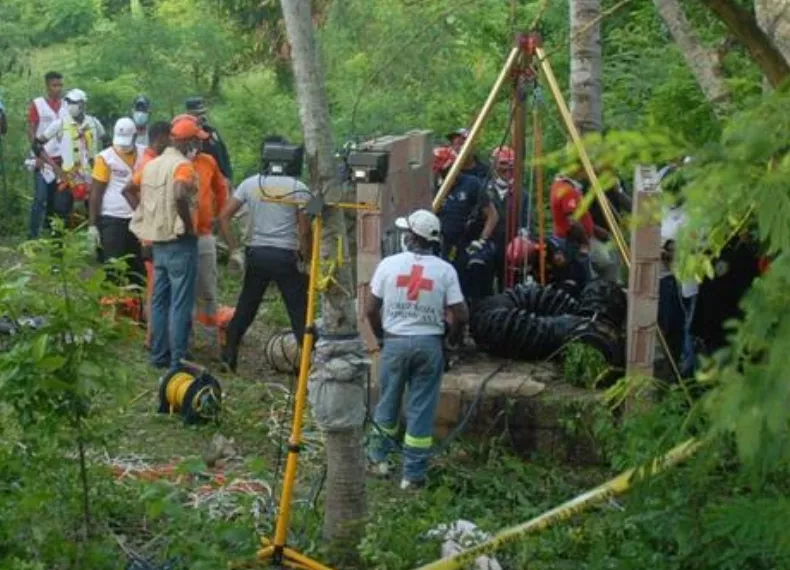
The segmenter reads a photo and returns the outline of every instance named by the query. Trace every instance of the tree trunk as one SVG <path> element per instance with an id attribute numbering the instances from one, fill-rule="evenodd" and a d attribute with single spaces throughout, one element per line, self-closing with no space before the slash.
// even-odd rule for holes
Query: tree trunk
<path id="1" fill-rule="evenodd" d="M 601 34 L 600 23 L 589 24 L 600 16 L 600 0 L 570 0 L 571 57 L 570 74 L 570 108 L 575 125 L 582 135 L 592 132 L 601 132 L 603 126 Z"/>
<path id="2" fill-rule="evenodd" d="M 685 15 L 682 8 L 677 0 L 652 0 L 668 28 L 675 42 L 680 49 L 685 60 L 706 98 L 719 116 L 724 115 L 730 102 L 731 94 L 722 77 L 719 59 L 715 50 L 705 47 Z"/>
<path id="3" fill-rule="evenodd" d="M 790 0 L 755 0 L 754 4 L 757 22 L 760 27 L 772 41 L 782 54 L 786 61 L 790 62 Z M 770 84 L 765 80 L 766 87 L 770 88 Z"/>
<path id="4" fill-rule="evenodd" d="M 761 29 L 753 15 L 732 0 L 701 0 L 724 23 L 735 37 L 749 52 L 752 58 L 760 68 L 772 87 L 777 87 L 790 73 L 790 67 L 782 54 L 772 42 L 768 35 Z M 780 0 L 764 0 L 769 3 L 778 3 Z"/>
<path id="5" fill-rule="evenodd" d="M 335 270 L 333 280 L 322 296 L 321 336 L 315 348 L 310 376 L 310 400 L 314 417 L 326 435 L 327 479 L 324 526 L 324 535 L 328 540 L 347 539 L 352 542 L 366 515 L 365 470 L 362 426 L 365 418 L 364 383 L 369 364 L 363 345 L 358 336 L 353 283 L 349 262 Z M 315 42 L 309 0 L 281 0 L 287 35 L 291 48 L 294 75 L 312 189 L 323 195 L 327 203 L 338 202 L 342 192 L 335 161 L 328 103 L 322 70 Z M 337 252 L 337 236 L 342 236 L 342 255 L 348 260 L 348 243 L 343 211 L 328 207 L 324 212 L 323 258 L 335 259 Z"/>

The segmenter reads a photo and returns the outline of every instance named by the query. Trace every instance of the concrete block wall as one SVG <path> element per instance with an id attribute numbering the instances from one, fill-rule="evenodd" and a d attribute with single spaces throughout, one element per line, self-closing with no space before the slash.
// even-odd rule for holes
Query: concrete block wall
<path id="1" fill-rule="evenodd" d="M 633 208 L 632 212 L 634 221 L 631 236 L 631 270 L 629 276 L 629 299 L 627 323 L 627 374 L 653 376 L 657 333 L 657 321 L 661 243 L 660 236 L 660 194 L 656 169 L 652 167 L 637 167 L 634 179 Z"/>
<path id="2" fill-rule="evenodd" d="M 430 208 L 432 197 L 432 149 L 430 131 L 414 131 L 398 136 L 387 136 L 363 143 L 362 148 L 390 152 L 387 182 L 383 184 L 357 184 L 357 201 L 377 206 L 381 213 L 359 211 L 357 218 L 357 305 L 360 332 L 369 349 L 376 348 L 375 340 L 364 318 L 364 306 L 369 294 L 369 284 L 376 266 L 382 257 L 395 252 L 399 246 L 394 227 L 395 219 L 421 207 Z"/>

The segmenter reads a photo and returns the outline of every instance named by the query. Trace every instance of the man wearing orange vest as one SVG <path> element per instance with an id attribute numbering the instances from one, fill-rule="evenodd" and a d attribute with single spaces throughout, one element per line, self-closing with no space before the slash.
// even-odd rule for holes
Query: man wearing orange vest
<path id="1" fill-rule="evenodd" d="M 139 163 L 135 171 L 135 176 L 142 171 L 146 164 L 161 155 L 170 142 L 170 122 L 159 121 L 153 124 L 148 132 L 149 146 L 144 149 Z M 147 324 L 145 347 L 150 348 L 152 332 L 151 327 L 151 301 L 153 293 L 154 271 L 150 242 L 141 242 L 141 257 L 144 264 L 146 276 L 146 299 L 145 312 Z M 139 184 L 135 185 L 133 177 L 122 191 L 122 193 L 133 212 L 139 204 L 140 194 Z"/>
<path id="2" fill-rule="evenodd" d="M 202 151 L 192 161 L 199 180 L 199 188 L 195 213 L 195 226 L 198 238 L 198 269 L 196 291 L 196 315 L 199 324 L 209 345 L 218 349 L 217 312 L 217 283 L 218 273 L 217 266 L 216 239 L 213 233 L 214 224 L 227 200 L 228 188 L 226 180 L 213 156 Z M 225 243 L 232 243 L 224 234 Z"/>
<path id="3" fill-rule="evenodd" d="M 196 171 L 192 163 L 208 135 L 198 125 L 194 118 L 179 116 L 171 122 L 171 145 L 158 157 L 149 162 L 132 182 L 140 187 L 140 202 L 134 212 L 129 229 L 142 241 L 151 241 L 154 264 L 154 288 L 151 306 L 152 338 L 150 359 L 154 367 L 176 369 L 186 356 L 194 306 L 198 259 L 198 247 L 194 217 L 199 185 Z"/>

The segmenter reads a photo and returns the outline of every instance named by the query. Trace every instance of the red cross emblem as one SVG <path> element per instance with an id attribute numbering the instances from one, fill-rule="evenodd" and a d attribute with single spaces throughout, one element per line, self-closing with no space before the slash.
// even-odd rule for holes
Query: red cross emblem
<path id="1" fill-rule="evenodd" d="M 397 288 L 407 287 L 407 300 L 412 301 L 417 301 L 421 291 L 433 291 L 434 280 L 423 278 L 424 267 L 420 265 L 413 265 L 410 274 L 397 276 L 396 285 Z"/>

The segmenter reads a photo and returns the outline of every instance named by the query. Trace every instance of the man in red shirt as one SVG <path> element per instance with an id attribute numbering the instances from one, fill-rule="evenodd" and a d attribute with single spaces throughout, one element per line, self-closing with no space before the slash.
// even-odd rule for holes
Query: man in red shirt
<path id="1" fill-rule="evenodd" d="M 57 72 L 52 71 L 45 74 L 46 96 L 33 99 L 30 104 L 28 111 L 28 137 L 32 144 L 53 122 L 64 117 L 67 113 L 67 108 L 62 102 L 63 76 Z M 29 238 L 33 239 L 39 236 L 42 226 L 49 230 L 50 224 L 50 219 L 54 212 L 55 194 L 57 190 L 57 181 L 54 173 L 41 157 L 36 157 L 34 170 L 35 190 L 31 211 L 29 227 Z M 44 151 L 57 165 L 61 163 L 59 143 L 56 139 L 44 145 Z"/>
<path id="2" fill-rule="evenodd" d="M 578 221 L 574 217 L 574 213 L 582 202 L 583 196 L 581 184 L 572 178 L 558 176 L 551 185 L 550 194 L 550 205 L 553 221 L 553 232 L 555 236 L 563 240 L 569 239 L 579 243 L 587 243 L 593 235 L 594 225 L 592 217 L 589 211 L 585 212 Z"/>

